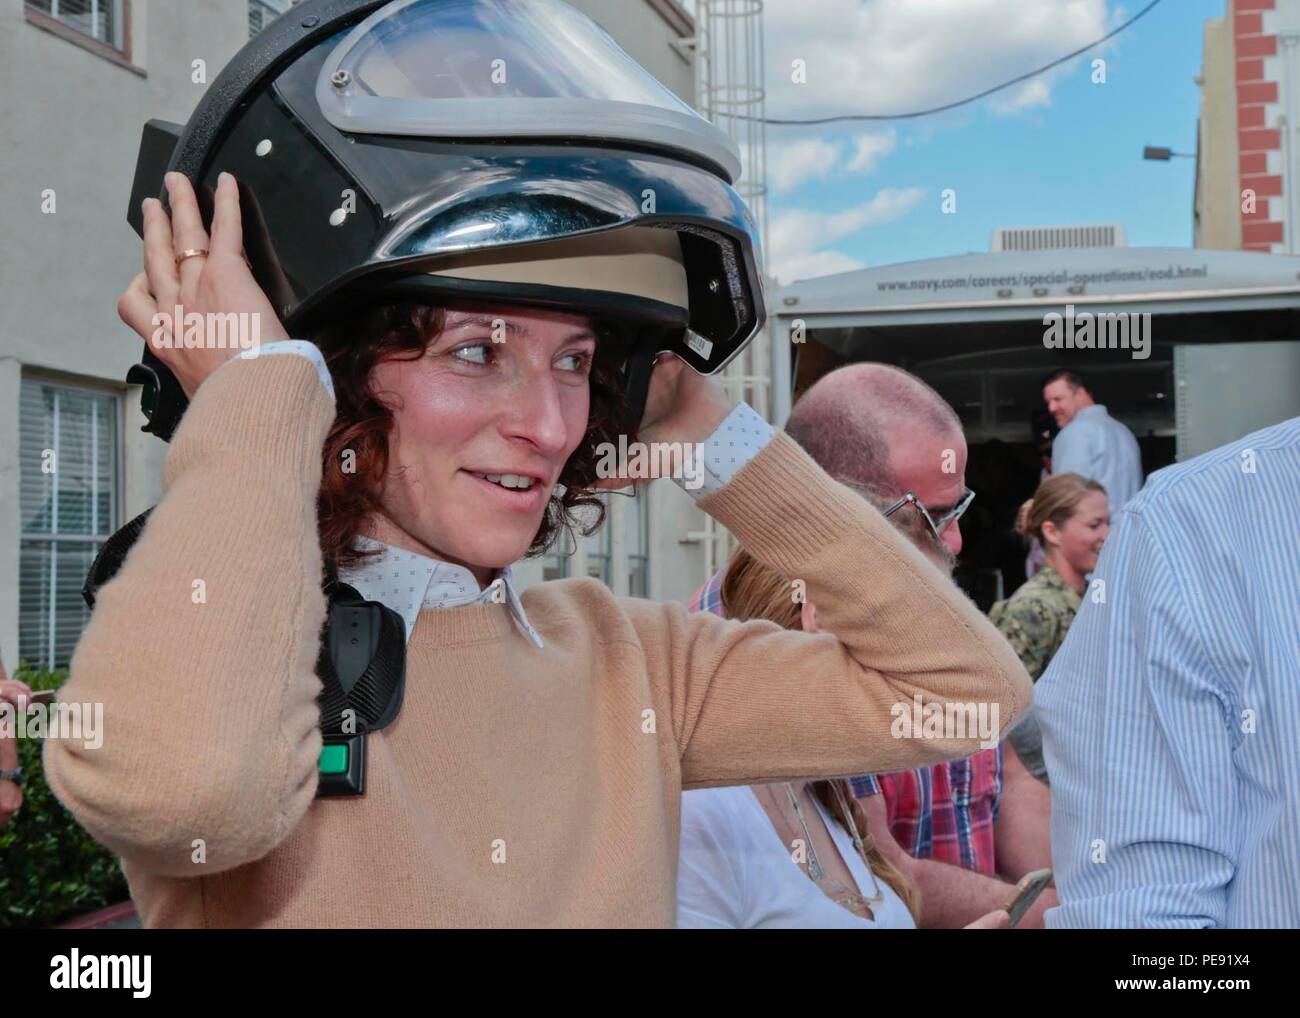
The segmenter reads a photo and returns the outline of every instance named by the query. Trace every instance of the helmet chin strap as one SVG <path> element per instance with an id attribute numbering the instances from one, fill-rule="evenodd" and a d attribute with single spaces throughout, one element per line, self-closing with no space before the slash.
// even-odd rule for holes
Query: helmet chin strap
<path id="1" fill-rule="evenodd" d="M 639 347 L 628 357 L 626 373 L 627 382 L 626 395 L 627 404 L 632 413 L 633 427 L 638 427 L 644 414 L 650 381 L 653 373 L 655 353 L 651 347 Z"/>

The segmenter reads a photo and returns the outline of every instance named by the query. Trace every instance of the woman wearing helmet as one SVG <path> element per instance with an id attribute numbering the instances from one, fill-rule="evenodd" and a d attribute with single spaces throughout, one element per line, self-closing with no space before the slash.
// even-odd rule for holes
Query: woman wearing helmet
<path id="1" fill-rule="evenodd" d="M 118 303 L 121 317 L 150 340 L 167 308 L 198 316 L 257 315 L 262 344 L 255 352 L 152 342 L 154 356 L 191 400 L 165 463 L 165 494 L 115 578 L 103 588 L 72 662 L 67 697 L 105 704 L 105 739 L 98 750 L 50 740 L 44 762 L 52 789 L 94 836 L 119 854 L 146 926 L 672 926 L 681 789 L 901 769 L 973 752 L 978 736 L 896 740 L 890 733 L 894 704 L 994 701 L 1007 728 L 1026 708 L 1030 685 L 1013 653 L 977 610 L 879 516 L 743 403 L 733 406 L 711 376 L 762 324 L 752 242 L 722 160 L 687 148 L 704 123 L 639 96 L 583 100 L 626 104 L 636 130 L 584 128 L 569 96 L 553 112 L 568 140 L 522 139 L 523 121 L 502 111 L 495 138 L 445 140 L 425 68 L 444 67 L 464 93 L 475 91 L 475 53 L 507 52 L 507 78 L 544 92 L 535 38 L 512 70 L 508 35 L 541 5 L 571 20 L 564 38 L 597 30 L 563 5 L 474 0 L 307 0 L 280 29 L 320 32 L 253 45 L 227 69 L 245 89 L 216 87 L 177 142 L 165 194 L 142 207 L 146 266 Z M 627 476 L 598 477 L 598 446 L 619 437 L 704 449 L 705 484 L 687 492 L 763 562 L 817 602 L 826 632 L 816 636 L 622 596 L 585 577 L 514 589 L 511 565 L 548 547 L 600 486 L 627 486 Z M 340 583 L 397 625 L 404 660 L 399 712 L 330 698 L 320 631 L 329 617 L 332 661 L 350 653 L 321 578 Z M 304 134 L 321 161 L 310 173 L 273 161 Z M 373 101 L 339 113 L 320 91 L 341 87 Z M 361 712 L 365 756 L 338 715 Z M 363 794 L 320 794 L 343 771 Z M 605 52 L 599 80 L 616 81 L 614 54 Z M 354 204 L 338 204 L 337 180 L 348 180 Z"/>

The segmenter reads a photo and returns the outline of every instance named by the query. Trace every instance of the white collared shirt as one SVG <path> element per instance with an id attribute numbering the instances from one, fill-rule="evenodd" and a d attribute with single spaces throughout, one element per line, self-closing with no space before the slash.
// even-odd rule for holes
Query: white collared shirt
<path id="1" fill-rule="evenodd" d="M 538 648 L 545 647 L 541 637 L 528 620 L 509 566 L 502 568 L 491 584 L 481 589 L 472 572 L 466 567 L 436 559 L 364 537 L 357 537 L 357 548 L 381 552 L 340 570 L 339 579 L 353 587 L 366 599 L 379 602 L 398 612 L 405 622 L 408 643 L 422 608 L 440 608 L 491 602 L 507 601 L 515 619 Z"/>

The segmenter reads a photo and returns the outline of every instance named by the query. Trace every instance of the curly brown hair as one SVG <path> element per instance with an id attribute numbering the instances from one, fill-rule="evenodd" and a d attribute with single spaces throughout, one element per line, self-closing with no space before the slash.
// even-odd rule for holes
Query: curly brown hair
<path id="1" fill-rule="evenodd" d="M 385 360 L 418 360 L 443 330 L 447 309 L 411 301 L 367 305 L 318 329 L 311 338 L 323 350 L 336 392 L 336 416 L 323 446 L 323 471 L 318 503 L 319 534 L 326 570 L 330 574 L 371 554 L 353 547 L 368 517 L 381 509 L 379 494 L 389 461 L 388 439 L 394 423 L 393 410 L 377 396 L 370 379 L 373 367 Z M 591 321 L 598 340 L 590 375 L 590 410 L 586 434 L 563 469 L 540 526 L 525 556 L 530 557 L 546 552 L 562 533 L 576 529 L 585 536 L 595 531 L 604 521 L 606 507 L 589 486 L 596 477 L 596 446 L 625 434 L 633 442 L 638 421 L 630 420 L 626 401 L 620 398 L 623 365 L 627 347 L 620 330 L 610 323 Z M 595 521 L 584 530 L 578 512 L 584 507 L 597 509 Z"/>

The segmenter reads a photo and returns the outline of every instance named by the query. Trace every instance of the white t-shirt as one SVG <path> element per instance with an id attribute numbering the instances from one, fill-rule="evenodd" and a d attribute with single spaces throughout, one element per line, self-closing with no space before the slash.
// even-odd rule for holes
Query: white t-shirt
<path id="1" fill-rule="evenodd" d="M 915 928 L 915 924 L 902 899 L 882 880 L 877 880 L 885 900 L 872 905 L 875 921 L 864 920 L 831 900 L 800 868 L 748 785 L 688 791 L 682 795 L 682 823 L 677 895 L 679 928 Z M 872 874 L 854 848 L 848 833 L 813 799 L 861 893 L 871 895 L 873 887 Z"/>

